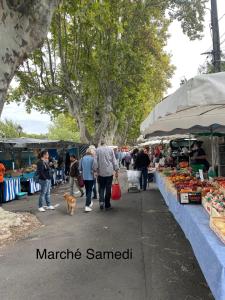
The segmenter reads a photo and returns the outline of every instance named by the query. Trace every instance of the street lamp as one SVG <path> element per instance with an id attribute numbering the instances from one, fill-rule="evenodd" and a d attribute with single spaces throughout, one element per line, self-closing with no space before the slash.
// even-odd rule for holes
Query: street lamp
<path id="1" fill-rule="evenodd" d="M 21 132 L 22 134 L 23 129 L 20 124 L 17 128 L 17 130 L 20 138 Z"/>

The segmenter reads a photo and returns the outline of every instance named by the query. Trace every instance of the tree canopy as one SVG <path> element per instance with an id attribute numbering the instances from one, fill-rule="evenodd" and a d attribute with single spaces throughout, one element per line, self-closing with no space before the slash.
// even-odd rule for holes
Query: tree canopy
<path id="1" fill-rule="evenodd" d="M 56 140 L 61 140 L 78 142 L 80 141 L 79 132 L 75 119 L 71 116 L 63 114 L 59 114 L 58 116 L 53 119 L 53 123 L 49 127 L 49 131 L 47 135 L 49 139 Z"/>
<path id="2" fill-rule="evenodd" d="M 171 21 L 176 18 L 180 21 L 184 32 L 192 39 L 200 37 L 203 27 L 205 0 L 182 1 L 178 0 L 163 1 L 153 0 L 100 0 L 92 1 L 88 0 L 76 1 L 68 0 L 63 2 L 54 15 L 50 32 L 43 47 L 35 51 L 17 72 L 19 87 L 12 91 L 9 96 L 9 101 L 24 101 L 28 110 L 33 107 L 46 112 L 56 115 L 69 112 L 77 122 L 82 142 L 92 142 L 97 143 L 103 139 L 110 142 L 115 141 L 119 143 L 129 142 L 138 136 L 140 122 L 144 119 L 154 104 L 162 98 L 163 94 L 168 87 L 173 68 L 170 63 L 170 57 L 164 50 L 168 37 L 168 27 Z"/>

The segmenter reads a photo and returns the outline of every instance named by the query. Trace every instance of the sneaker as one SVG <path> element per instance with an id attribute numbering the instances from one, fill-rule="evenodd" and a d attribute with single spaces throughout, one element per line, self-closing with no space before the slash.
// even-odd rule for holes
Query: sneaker
<path id="1" fill-rule="evenodd" d="M 54 210 L 55 209 L 54 206 L 51 205 L 46 208 L 46 209 L 50 210 Z"/>
<path id="2" fill-rule="evenodd" d="M 105 210 L 109 210 L 112 209 L 111 204 L 109 206 L 105 207 Z"/>
<path id="3" fill-rule="evenodd" d="M 90 202 L 92 203 L 88 206 L 91 208 L 93 207 L 93 201 Z"/>
<path id="4" fill-rule="evenodd" d="M 104 208 L 104 203 L 100 203 L 100 209 L 103 210 Z"/>
<path id="5" fill-rule="evenodd" d="M 92 210 L 92 208 L 87 206 L 85 206 L 85 212 L 91 212 Z"/>
<path id="6" fill-rule="evenodd" d="M 47 211 L 43 208 L 45 207 L 40 207 L 39 209 L 38 207 L 39 212 L 44 212 Z"/>

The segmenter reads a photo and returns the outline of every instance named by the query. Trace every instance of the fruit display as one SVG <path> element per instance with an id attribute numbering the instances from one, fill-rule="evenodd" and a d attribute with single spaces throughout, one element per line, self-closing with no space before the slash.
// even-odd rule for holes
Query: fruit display
<path id="1" fill-rule="evenodd" d="M 176 169 L 166 168 L 163 170 L 161 169 L 162 174 L 166 177 L 167 185 L 171 187 L 167 187 L 171 192 L 175 190 L 175 194 L 177 194 L 177 198 L 181 204 L 201 204 L 202 197 L 205 197 L 208 193 L 213 192 L 219 188 L 219 184 L 216 182 L 211 182 L 207 180 L 202 181 L 194 176 L 191 168 L 186 167 L 178 170 Z M 184 165 L 181 166 L 186 166 L 186 164 Z"/>
<path id="2" fill-rule="evenodd" d="M 31 173 L 35 172 L 37 167 L 36 165 L 32 165 L 32 166 L 22 169 L 11 170 L 7 170 L 4 177 L 6 178 L 19 177 L 26 173 Z"/>
<path id="3" fill-rule="evenodd" d="M 180 168 L 187 168 L 189 166 L 188 162 L 184 161 L 182 162 L 180 162 L 179 165 Z"/>
<path id="4" fill-rule="evenodd" d="M 219 190 L 216 190 L 212 192 L 208 192 L 203 198 L 203 205 L 207 212 L 212 216 L 225 216 L 225 196 L 223 192 Z"/>
<path id="5" fill-rule="evenodd" d="M 177 196 L 177 200 L 183 205 L 198 204 L 202 204 L 202 205 L 210 216 L 210 226 L 215 233 L 221 240 L 225 244 L 225 177 L 221 177 L 213 178 L 213 180 L 205 180 L 203 181 L 195 177 L 191 169 L 186 166 L 182 164 L 178 167 L 185 167 L 178 170 L 173 168 L 161 168 L 160 171 L 165 178 L 166 185 L 168 190 Z"/>
<path id="6" fill-rule="evenodd" d="M 9 178 L 14 177 L 18 177 L 22 176 L 23 173 L 22 170 L 18 170 L 20 169 L 16 170 L 7 170 L 5 173 L 4 177 Z"/>

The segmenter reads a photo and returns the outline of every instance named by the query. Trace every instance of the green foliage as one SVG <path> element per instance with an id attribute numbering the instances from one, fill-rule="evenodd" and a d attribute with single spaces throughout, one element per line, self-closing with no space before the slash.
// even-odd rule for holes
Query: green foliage
<path id="1" fill-rule="evenodd" d="M 48 137 L 48 135 L 46 134 L 40 134 L 28 133 L 24 133 L 23 132 L 22 137 L 24 137 L 36 139 L 47 139 Z"/>
<path id="2" fill-rule="evenodd" d="M 80 137 L 82 141 L 98 142 L 101 138 L 114 137 L 117 143 L 129 142 L 138 136 L 140 123 L 147 115 L 151 109 L 162 97 L 169 84 L 169 79 L 173 72 L 173 68 L 170 64 L 170 58 L 164 50 L 168 36 L 168 27 L 172 19 L 180 19 L 183 30 L 191 39 L 199 38 L 203 28 L 204 6 L 205 0 L 173 0 L 167 1 L 151 0 L 135 1 L 109 0 L 97 1 L 84 0 L 80 1 L 64 0 L 55 14 L 51 27 L 51 32 L 43 47 L 34 53 L 17 73 L 19 87 L 9 94 L 9 101 L 25 102 L 28 111 L 33 107 L 41 111 L 48 112 L 55 116 L 62 113 L 70 113 L 76 119 L 80 132 Z"/>
<path id="3" fill-rule="evenodd" d="M 79 142 L 79 131 L 77 127 L 77 124 L 73 117 L 72 117 L 68 115 L 61 114 L 59 115 L 53 119 L 53 124 L 49 126 L 48 138 L 51 140 L 59 140 L 70 141 Z"/>
<path id="4" fill-rule="evenodd" d="M 0 121 L 0 137 L 3 138 L 16 138 L 20 136 L 19 134 L 18 127 L 21 126 L 17 123 L 12 121 L 13 120 L 7 120 L 7 119 L 4 121 Z"/>
<path id="5" fill-rule="evenodd" d="M 43 139 L 47 138 L 47 135 L 43 134 L 30 134 L 23 131 L 23 129 L 21 133 L 18 129 L 19 127 L 22 128 L 20 124 L 11 120 L 7 119 L 3 120 L 5 121 L 0 121 L 0 138 L 16 138 L 23 137 L 39 139 Z"/>
<path id="6" fill-rule="evenodd" d="M 200 74 L 208 74 L 216 72 L 214 71 L 214 67 L 212 61 L 210 61 L 207 59 L 205 63 L 199 67 L 199 70 L 198 70 Z M 224 52 L 221 56 L 221 71 L 224 72 L 225 72 L 225 56 Z"/>

